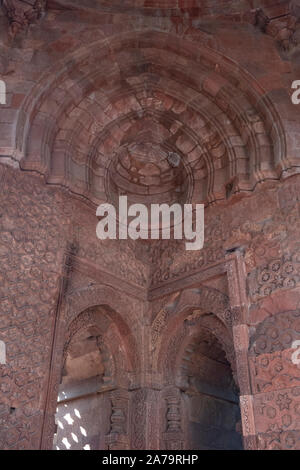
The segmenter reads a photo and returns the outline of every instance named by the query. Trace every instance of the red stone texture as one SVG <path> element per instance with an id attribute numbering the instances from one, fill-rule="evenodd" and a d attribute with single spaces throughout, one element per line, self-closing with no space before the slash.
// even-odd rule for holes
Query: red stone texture
<path id="1" fill-rule="evenodd" d="M 0 12 L 0 78 L 7 86 L 6 104 L 0 104 L 0 336 L 7 349 L 6 365 L 0 363 L 0 449 L 262 449 L 300 449 L 300 366 L 292 361 L 295 341 L 300 341 L 300 183 L 299 137 L 300 107 L 291 103 L 292 81 L 300 79 L 300 1 L 276 0 L 187 0 L 41 1 L 3 0 Z M 205 243 L 202 251 L 186 251 L 183 240 L 98 240 L 96 236 L 96 206 L 102 202 L 114 202 L 125 193 L 131 202 L 154 203 L 205 203 Z"/>

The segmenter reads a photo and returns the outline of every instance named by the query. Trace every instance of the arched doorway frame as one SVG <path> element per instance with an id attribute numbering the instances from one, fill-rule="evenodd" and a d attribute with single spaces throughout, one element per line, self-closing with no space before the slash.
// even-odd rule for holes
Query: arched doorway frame
<path id="1" fill-rule="evenodd" d="M 102 285 L 89 287 L 75 292 L 62 298 L 58 306 L 57 317 L 54 332 L 50 372 L 49 375 L 47 397 L 44 416 L 40 448 L 43 450 L 48 450 L 52 449 L 53 438 L 55 431 L 55 414 L 64 355 L 64 350 L 68 337 L 68 332 L 72 322 L 84 312 L 93 307 L 105 307 L 108 314 L 117 327 L 124 341 L 127 366 L 128 370 L 136 373 L 140 369 L 138 352 L 135 339 L 125 319 L 129 312 L 130 304 L 122 299 L 113 288 Z"/>

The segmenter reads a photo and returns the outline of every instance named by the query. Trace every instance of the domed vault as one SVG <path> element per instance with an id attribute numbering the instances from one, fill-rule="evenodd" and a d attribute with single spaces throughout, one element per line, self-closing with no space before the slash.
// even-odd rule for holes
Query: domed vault
<path id="1" fill-rule="evenodd" d="M 109 42 L 98 41 L 83 48 L 53 69 L 35 88 L 27 98 L 20 113 L 17 132 L 16 155 L 23 169 L 37 171 L 45 175 L 48 183 L 62 185 L 97 204 L 103 201 L 112 200 L 118 195 L 126 193 L 135 201 L 154 202 L 203 202 L 207 204 L 230 197 L 233 193 L 252 190 L 258 182 L 268 179 L 278 179 L 285 166 L 285 148 L 279 117 L 254 79 L 233 62 L 208 48 L 174 36 L 171 42 L 163 32 L 149 32 L 119 35 Z"/>

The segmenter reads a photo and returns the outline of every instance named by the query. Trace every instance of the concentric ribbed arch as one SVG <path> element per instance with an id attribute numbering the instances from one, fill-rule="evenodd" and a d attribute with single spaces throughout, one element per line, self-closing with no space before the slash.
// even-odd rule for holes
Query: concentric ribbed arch
<path id="1" fill-rule="evenodd" d="M 264 92 L 253 78 L 228 58 L 208 48 L 174 36 L 170 42 L 170 35 L 155 31 L 143 31 L 120 35 L 109 42 L 105 40 L 88 45 L 48 72 L 27 97 L 20 112 L 17 130 L 16 155 L 23 169 L 39 171 L 49 183 L 62 185 L 96 203 L 107 200 L 105 181 L 111 162 L 116 160 L 124 147 L 132 149 L 126 169 L 121 164 L 117 178 L 129 181 L 128 191 L 137 197 L 143 194 L 157 195 L 162 187 L 161 199 L 163 203 L 166 192 L 178 191 L 176 185 L 164 185 L 164 178 L 167 172 L 168 153 L 176 154 L 193 177 L 192 201 L 208 203 L 223 199 L 237 192 L 253 190 L 258 182 L 268 179 L 278 179 L 283 169 L 288 166 L 285 155 L 285 139 L 280 119 Z M 135 146 L 143 143 L 161 149 L 161 155 L 148 166 L 146 152 L 141 161 L 134 153 Z M 162 165 L 167 171 L 158 170 Z"/>

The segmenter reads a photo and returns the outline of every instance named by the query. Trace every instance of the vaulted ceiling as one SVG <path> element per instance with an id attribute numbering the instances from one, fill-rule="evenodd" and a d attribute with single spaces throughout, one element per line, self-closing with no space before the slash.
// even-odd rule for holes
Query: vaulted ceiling
<path id="1" fill-rule="evenodd" d="M 284 157 L 284 143 L 281 139 L 280 119 L 253 79 L 226 58 L 200 45 L 191 44 L 174 36 L 171 42 L 169 36 L 159 32 L 138 33 L 119 35 L 107 45 L 105 40 L 90 44 L 66 62 L 53 68 L 45 81 L 40 82 L 27 99 L 19 123 L 18 135 L 24 137 L 19 143 L 22 168 L 45 174 L 48 182 L 63 185 L 95 202 L 101 201 L 126 192 L 138 201 L 145 196 L 154 202 L 175 200 L 199 202 L 210 202 L 225 198 L 233 192 L 243 190 L 252 190 L 259 181 L 279 176 L 281 162 Z"/>
<path id="2" fill-rule="evenodd" d="M 45 177 L 48 183 L 61 185 L 95 203 L 115 200 L 118 195 L 127 194 L 134 202 L 203 202 L 207 204 L 228 198 L 237 192 L 253 190 L 260 181 L 279 178 L 285 170 L 295 166 L 289 153 L 282 118 L 263 87 L 249 69 L 232 58 L 229 50 L 225 53 L 215 48 L 213 39 L 215 25 L 225 24 L 230 31 L 239 23 L 250 36 L 260 30 L 272 37 L 277 53 L 288 50 L 293 43 L 297 20 L 297 2 L 275 1 L 150 1 L 107 1 L 87 2 L 51 0 L 47 2 L 11 0 L 4 0 L 2 4 L 10 22 L 11 34 L 15 39 L 24 25 L 57 11 L 72 12 L 90 25 L 90 34 L 77 49 L 58 56 L 58 60 L 49 65 L 40 76 L 22 104 L 18 117 L 14 155 L 22 169 L 37 171 Z M 95 24 L 102 13 L 112 29 L 112 34 L 106 32 L 96 35 Z M 124 14 L 131 27 L 116 34 L 114 24 L 119 24 Z M 61 40 L 57 51 L 68 44 Z M 190 29 L 184 35 L 181 30 L 182 25 Z M 72 28 L 72 15 L 69 21 L 68 35 Z M 163 23 L 167 17 L 168 27 Z"/>

